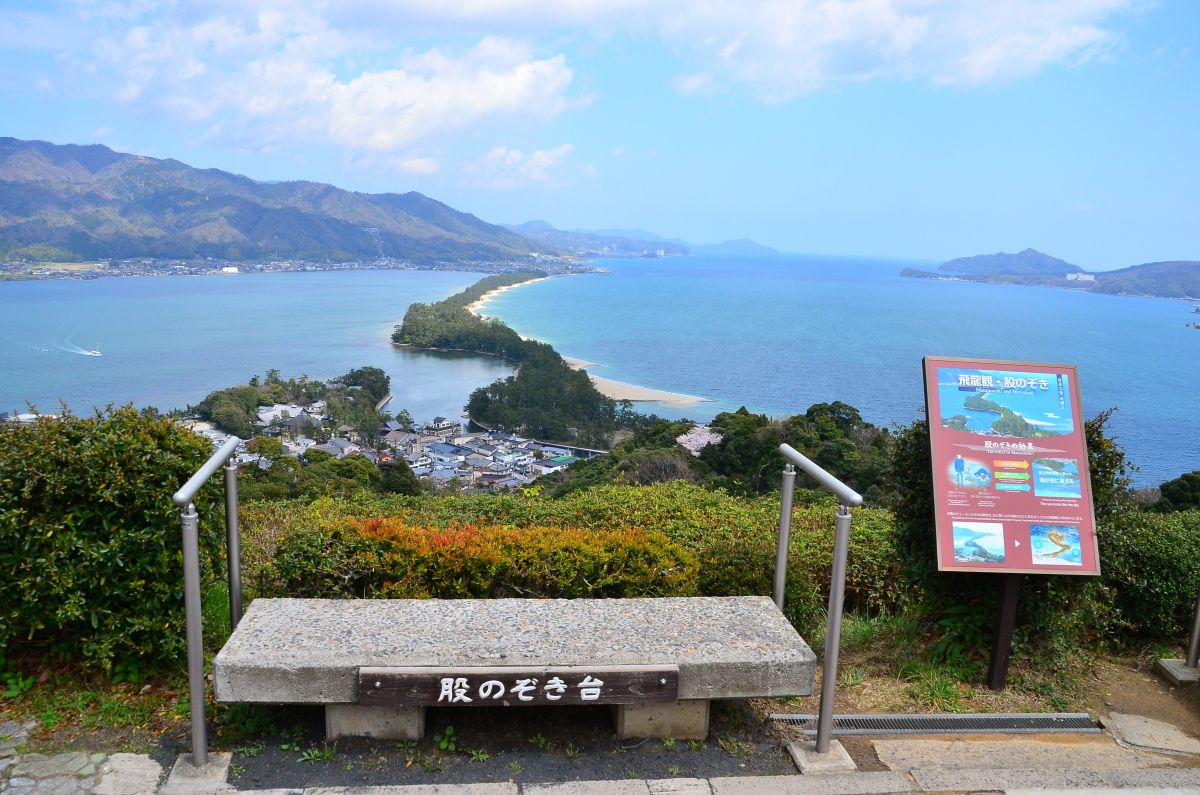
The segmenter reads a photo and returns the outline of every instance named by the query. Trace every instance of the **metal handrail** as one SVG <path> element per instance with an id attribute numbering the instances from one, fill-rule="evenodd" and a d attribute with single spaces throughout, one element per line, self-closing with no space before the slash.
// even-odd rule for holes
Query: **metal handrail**
<path id="1" fill-rule="evenodd" d="M 200 489 L 223 463 L 226 505 L 227 557 L 231 630 L 236 627 L 242 617 L 242 601 L 240 571 L 240 536 L 238 527 L 237 464 L 231 459 L 242 440 L 232 435 L 173 496 L 173 502 L 182 508 L 181 523 L 184 572 L 184 588 L 192 743 L 192 763 L 196 768 L 207 765 L 207 734 L 205 708 L 202 609 L 201 602 L 199 548 L 199 516 L 192 501 Z"/>
<path id="2" fill-rule="evenodd" d="M 783 472 L 781 491 L 781 506 L 774 586 L 774 602 L 783 611 L 794 489 L 796 473 L 794 466 L 798 466 L 824 488 L 838 497 L 840 503 L 836 516 L 836 528 L 831 577 L 822 679 L 822 685 L 815 751 L 822 754 L 829 752 L 833 720 L 833 707 L 836 696 L 836 677 L 843 612 L 847 557 L 851 520 L 850 507 L 859 507 L 863 501 L 861 495 L 787 444 L 781 444 L 778 449 L 788 461 Z"/>
<path id="3" fill-rule="evenodd" d="M 858 507 L 862 505 L 863 499 L 859 494 L 835 477 L 787 444 L 781 444 L 779 450 L 784 457 L 803 470 L 821 486 L 835 495 L 844 506 L 851 507 Z"/>
<path id="4" fill-rule="evenodd" d="M 216 471 L 223 464 L 231 457 L 242 440 L 235 436 L 231 436 L 172 497 L 173 502 L 180 507 L 184 507 L 191 502 L 198 491 Z"/>

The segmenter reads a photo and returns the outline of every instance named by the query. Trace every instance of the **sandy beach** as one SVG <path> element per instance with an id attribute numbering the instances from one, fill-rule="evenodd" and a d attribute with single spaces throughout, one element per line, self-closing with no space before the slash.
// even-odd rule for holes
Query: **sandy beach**
<path id="1" fill-rule="evenodd" d="M 477 300 L 466 306 L 467 311 L 482 317 L 484 316 L 481 310 L 491 299 L 500 294 L 510 290 L 550 279 L 552 277 L 546 276 L 515 284 L 503 286 L 489 291 L 480 296 Z"/>
<path id="2" fill-rule="evenodd" d="M 710 401 L 705 398 L 653 389 L 601 377 L 589 372 L 588 374 L 597 390 L 607 397 L 617 400 L 628 400 L 634 402 L 656 402 L 676 408 L 686 408 Z M 589 367 L 596 366 L 595 363 L 564 356 L 564 361 L 572 368 L 586 371 Z"/>
<path id="3" fill-rule="evenodd" d="M 684 394 L 652 389 L 601 377 L 589 372 L 588 374 L 597 390 L 605 396 L 615 400 L 628 400 L 632 402 L 657 402 L 667 406 L 685 408 L 712 401 L 703 398 Z M 465 308 L 470 312 L 480 316 L 484 316 L 481 310 L 495 296 L 507 291 L 548 279 L 553 277 L 542 277 L 517 284 L 500 287 L 489 291 Z M 584 360 L 563 356 L 564 361 L 572 368 L 583 370 L 599 365 Z"/>

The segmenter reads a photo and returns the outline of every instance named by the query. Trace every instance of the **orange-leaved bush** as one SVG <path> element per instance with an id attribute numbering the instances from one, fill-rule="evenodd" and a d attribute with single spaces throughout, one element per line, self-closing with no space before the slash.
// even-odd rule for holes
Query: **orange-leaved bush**
<path id="1" fill-rule="evenodd" d="M 540 598 L 685 596 L 698 594 L 698 565 L 694 554 L 660 533 L 631 528 L 599 530 L 539 526 L 521 527 L 452 523 L 444 527 L 414 526 L 392 518 L 345 519 L 321 527 L 297 530 L 279 539 L 273 560 L 262 569 L 255 587 L 260 595 L 300 597 L 471 598 L 531 597 Z"/>

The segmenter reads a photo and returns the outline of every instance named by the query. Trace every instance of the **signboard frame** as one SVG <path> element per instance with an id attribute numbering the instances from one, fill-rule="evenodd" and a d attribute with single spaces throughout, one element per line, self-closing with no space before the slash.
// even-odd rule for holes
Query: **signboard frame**
<path id="1" fill-rule="evenodd" d="M 930 446 L 938 570 L 1019 574 L 1095 576 L 1101 573 L 1078 375 L 1075 365 L 959 357 L 925 356 L 922 363 Z M 984 413 L 996 412 L 998 419 L 1028 425 L 1020 414 L 984 397 L 993 393 L 1037 396 L 1039 390 L 1059 395 L 1064 413 L 1069 408 L 1070 431 L 1051 435 L 1023 437 L 969 428 L 967 416 L 947 417 L 943 411 L 938 372 L 946 370 L 948 379 L 957 375 L 956 389 L 975 394 Z M 1035 563 L 1035 532 L 1039 543 L 1070 553 L 1069 563 Z M 979 560 L 956 559 L 955 523 L 960 534 L 976 537 L 969 542 L 979 550 Z M 1070 478 L 1047 477 L 1047 466 L 1065 467 Z M 1038 484 L 1063 491 L 1038 494 Z M 1060 416 L 1042 424 L 1067 424 Z M 946 419 L 956 420 L 961 427 L 947 427 Z M 1074 485 L 1055 487 L 1056 479 Z M 997 551 L 997 534 L 1003 543 Z M 1031 390 L 1023 385 L 1033 381 Z"/>

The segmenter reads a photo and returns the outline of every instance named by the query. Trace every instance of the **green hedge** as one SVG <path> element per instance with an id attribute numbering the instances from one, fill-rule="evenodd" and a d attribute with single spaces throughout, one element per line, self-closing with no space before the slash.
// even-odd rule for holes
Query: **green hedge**
<path id="1" fill-rule="evenodd" d="M 1185 639 L 1190 631 L 1197 597 L 1200 593 L 1200 510 L 1166 514 L 1130 512 L 1115 517 L 1099 538 L 1103 578 L 1113 589 L 1121 619 L 1127 628 L 1143 636 Z"/>
<path id="2" fill-rule="evenodd" d="M 31 643 L 39 650 L 110 670 L 116 662 L 134 666 L 180 658 L 185 647 L 179 512 L 169 497 L 212 454 L 209 442 L 155 415 L 125 407 L 86 417 L 43 418 L 29 425 L 0 424 L 0 622 L 0 650 L 20 641 Z M 202 522 L 201 549 L 210 563 L 221 537 L 220 520 Z M 210 502 L 204 493 L 196 501 L 201 512 Z"/>
<path id="3" fill-rule="evenodd" d="M 649 486 L 607 486 L 584 490 L 553 500 L 538 496 L 535 489 L 507 495 L 440 496 L 378 498 L 362 495 L 356 498 L 248 505 L 242 511 L 245 538 L 243 564 L 253 589 L 256 575 L 281 554 L 282 540 L 298 532 L 341 528 L 347 518 L 388 516 L 404 524 L 422 527 L 446 527 L 456 524 L 504 525 L 514 527 L 577 528 L 596 531 L 631 529 L 660 534 L 691 553 L 698 562 L 697 588 L 700 595 L 771 595 L 779 506 L 778 497 L 743 499 L 680 481 Z M 811 633 L 822 623 L 831 565 L 835 504 L 827 499 L 796 507 L 793 518 L 785 612 L 802 633 Z M 890 514 L 880 509 L 855 509 L 847 577 L 847 608 L 899 610 L 910 595 L 901 579 Z"/>
<path id="4" fill-rule="evenodd" d="M 326 527 L 291 532 L 282 539 L 273 560 L 256 573 L 259 591 L 281 596 L 337 598 L 368 597 L 401 598 L 542 598 L 684 596 L 697 594 L 697 564 L 694 556 L 659 533 L 627 529 L 596 531 L 564 528 L 452 525 L 444 528 L 414 527 L 393 519 L 343 520 Z"/>

